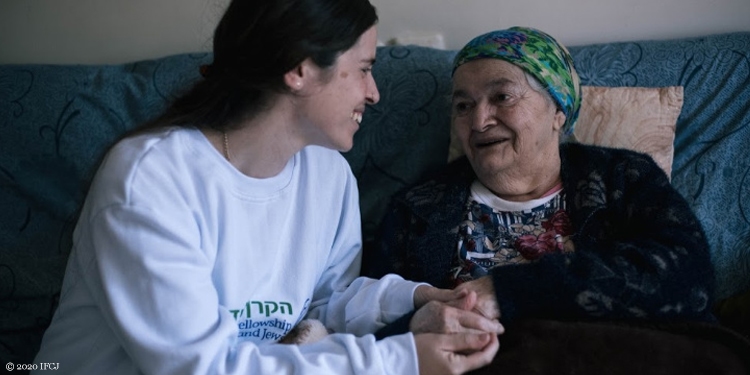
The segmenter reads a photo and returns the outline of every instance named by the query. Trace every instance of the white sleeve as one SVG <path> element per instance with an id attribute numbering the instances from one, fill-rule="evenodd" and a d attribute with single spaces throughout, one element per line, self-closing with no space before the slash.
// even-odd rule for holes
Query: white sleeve
<path id="1" fill-rule="evenodd" d="M 346 189 L 335 240 L 326 268 L 316 285 L 310 310 L 307 317 L 321 320 L 326 327 L 336 332 L 343 332 L 362 335 L 374 332 L 414 309 L 413 296 L 416 287 L 422 284 L 405 280 L 397 275 L 387 275 L 379 280 L 359 276 L 361 265 L 361 224 L 358 192 L 355 178 L 346 164 L 347 177 Z"/>
<path id="2" fill-rule="evenodd" d="M 79 260 L 87 275 L 82 279 L 93 295 L 105 319 L 136 366 L 144 373 L 164 374 L 265 374 L 288 373 L 385 374 L 408 374 L 417 372 L 416 354 L 412 334 L 405 334 L 377 342 L 371 334 L 361 338 L 348 334 L 330 335 L 317 343 L 299 346 L 278 344 L 258 345 L 248 341 L 238 342 L 238 327 L 233 317 L 226 308 L 219 305 L 219 298 L 211 277 L 214 262 L 206 253 L 192 245 L 198 243 L 200 234 L 187 211 L 164 213 L 140 207 L 115 205 L 104 209 L 83 227 L 80 239 L 82 246 L 92 246 L 96 251 L 91 257 Z"/>

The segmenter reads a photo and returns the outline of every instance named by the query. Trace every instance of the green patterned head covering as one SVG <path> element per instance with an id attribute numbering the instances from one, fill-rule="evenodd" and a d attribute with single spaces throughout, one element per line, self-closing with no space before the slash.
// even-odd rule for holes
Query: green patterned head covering
<path id="1" fill-rule="evenodd" d="M 566 115 L 566 121 L 563 127 L 563 133 L 567 135 L 572 134 L 581 103 L 581 92 L 579 78 L 568 50 L 549 35 L 536 29 L 521 27 L 513 27 L 506 30 L 493 31 L 477 37 L 472 40 L 459 51 L 454 60 L 453 73 L 461 65 L 470 61 L 486 58 L 494 58 L 503 60 L 518 66 L 533 76 L 543 84 L 553 99 Z"/>

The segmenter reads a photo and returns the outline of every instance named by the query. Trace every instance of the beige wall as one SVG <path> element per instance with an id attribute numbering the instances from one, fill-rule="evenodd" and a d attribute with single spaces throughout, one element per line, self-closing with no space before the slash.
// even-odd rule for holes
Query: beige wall
<path id="1" fill-rule="evenodd" d="M 210 38 L 214 27 L 229 0 L 0 0 L 0 63 L 116 63 L 169 55 L 177 53 L 210 50 Z"/>
<path id="2" fill-rule="evenodd" d="M 447 47 L 454 49 L 460 48 L 473 37 L 487 31 L 518 25 L 535 27 L 546 31 L 567 45 L 575 45 L 602 42 L 685 37 L 733 31 L 750 31 L 750 0 L 370 0 L 378 7 L 381 18 L 381 36 L 386 40 L 412 29 L 442 31 Z"/>
<path id="3" fill-rule="evenodd" d="M 545 30 L 567 45 L 642 39 L 656 39 L 691 36 L 733 31 L 750 31 L 750 0 L 371 0 L 378 9 L 380 17 L 380 39 L 384 41 L 410 32 L 423 33 L 441 33 L 448 48 L 459 48 L 472 37 L 489 30 L 517 25 L 533 26 Z M 163 56 L 177 53 L 209 50 L 211 32 L 228 0 L 0 0 L 0 63 L 116 63 Z"/>

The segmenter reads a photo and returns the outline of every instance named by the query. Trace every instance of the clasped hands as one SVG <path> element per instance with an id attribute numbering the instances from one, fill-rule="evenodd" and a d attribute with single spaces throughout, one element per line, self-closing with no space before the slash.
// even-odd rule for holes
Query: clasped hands
<path id="1" fill-rule="evenodd" d="M 415 290 L 414 297 L 416 312 L 412 318 L 409 327 L 414 336 L 419 358 L 420 374 L 452 374 L 463 373 L 483 366 L 491 362 L 499 347 L 497 335 L 504 333 L 504 327 L 499 323 L 500 311 L 496 299 L 491 277 L 484 277 L 479 279 L 461 284 L 453 290 L 441 289 L 426 285 L 421 285 Z"/>
<path id="2" fill-rule="evenodd" d="M 491 277 L 483 277 L 475 280 L 463 283 L 452 290 L 436 288 L 428 285 L 422 285 L 417 288 L 414 294 L 414 303 L 417 310 L 410 324 L 410 329 L 413 333 L 430 332 L 434 333 L 485 332 L 503 333 L 503 329 L 497 320 L 500 318 L 500 312 L 493 286 Z"/>

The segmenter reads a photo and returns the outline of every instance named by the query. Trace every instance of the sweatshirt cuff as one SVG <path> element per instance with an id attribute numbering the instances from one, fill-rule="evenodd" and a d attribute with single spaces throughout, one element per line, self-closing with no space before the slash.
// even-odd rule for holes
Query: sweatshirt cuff
<path id="1" fill-rule="evenodd" d="M 399 278 L 398 282 L 392 282 L 388 287 L 388 291 L 381 302 L 381 306 L 383 321 L 387 323 L 392 322 L 401 317 L 415 308 L 414 303 L 414 294 L 417 287 L 421 285 L 430 285 L 401 279 L 400 276 L 392 275 L 388 275 L 383 278 Z"/>
<path id="2" fill-rule="evenodd" d="M 404 334 L 390 337 L 384 340 L 377 341 L 376 344 L 379 350 L 384 367 L 388 375 L 410 375 L 419 374 L 418 361 L 414 337 L 411 333 Z"/>

